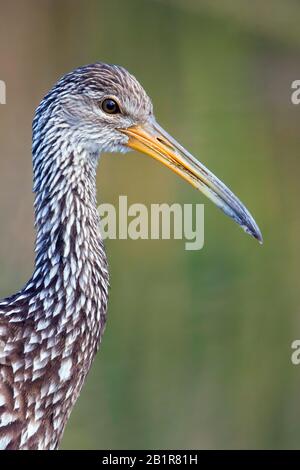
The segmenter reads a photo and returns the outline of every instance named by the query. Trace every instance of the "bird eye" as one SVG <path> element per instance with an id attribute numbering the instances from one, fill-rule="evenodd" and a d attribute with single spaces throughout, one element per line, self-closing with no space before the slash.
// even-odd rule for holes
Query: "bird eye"
<path id="1" fill-rule="evenodd" d="M 114 99 L 106 98 L 108 99 L 104 99 L 101 104 L 102 110 L 106 113 L 111 114 L 115 114 L 120 113 L 120 109 L 119 106 L 116 101 L 112 100 Z"/>

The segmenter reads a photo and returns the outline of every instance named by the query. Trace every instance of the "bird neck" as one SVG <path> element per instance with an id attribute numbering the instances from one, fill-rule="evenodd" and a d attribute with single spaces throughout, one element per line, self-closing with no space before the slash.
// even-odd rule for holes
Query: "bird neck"
<path id="1" fill-rule="evenodd" d="M 97 209 L 96 196 L 96 172 L 98 161 L 98 155 L 62 135 L 54 143 L 51 139 L 51 134 L 45 133 L 44 138 L 33 144 L 34 189 L 35 195 L 36 256 L 33 280 L 37 289 L 48 291 L 50 297 L 56 292 L 58 297 L 66 297 L 69 304 L 86 303 L 88 298 L 92 300 L 97 296 L 106 306 L 108 285 L 108 274 L 106 257 L 100 234 L 100 221 Z"/>

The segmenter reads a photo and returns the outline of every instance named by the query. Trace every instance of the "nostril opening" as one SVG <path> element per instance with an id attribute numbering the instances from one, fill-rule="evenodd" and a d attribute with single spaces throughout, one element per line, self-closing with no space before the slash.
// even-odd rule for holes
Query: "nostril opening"
<path id="1" fill-rule="evenodd" d="M 174 149 L 172 145 L 166 140 L 160 137 L 156 137 L 157 141 L 158 141 L 165 146 L 174 151 Z"/>

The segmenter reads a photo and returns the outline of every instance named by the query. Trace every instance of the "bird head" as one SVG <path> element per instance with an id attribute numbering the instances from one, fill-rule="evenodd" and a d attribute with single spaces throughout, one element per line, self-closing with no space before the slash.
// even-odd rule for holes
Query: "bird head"
<path id="1" fill-rule="evenodd" d="M 95 152 L 126 152 L 130 150 L 135 150 L 151 156 L 172 170 L 204 194 L 218 206 L 222 211 L 236 222 L 248 233 L 262 243 L 262 237 L 259 229 L 250 213 L 234 194 L 219 179 L 163 129 L 159 125 L 154 117 L 152 102 L 138 81 L 126 70 L 120 66 L 97 63 L 81 67 L 66 75 L 59 81 L 45 99 L 51 102 L 51 96 L 56 104 L 56 112 L 60 113 L 72 136 L 77 142 Z"/>

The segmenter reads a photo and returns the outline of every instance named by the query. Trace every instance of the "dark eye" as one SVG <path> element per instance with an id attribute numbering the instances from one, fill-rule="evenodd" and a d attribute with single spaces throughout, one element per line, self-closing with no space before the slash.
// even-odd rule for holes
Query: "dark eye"
<path id="1" fill-rule="evenodd" d="M 101 104 L 102 110 L 106 113 L 111 114 L 115 114 L 120 113 L 120 109 L 119 106 L 116 101 L 112 100 L 114 99 L 106 98 L 108 99 L 104 99 Z"/>

